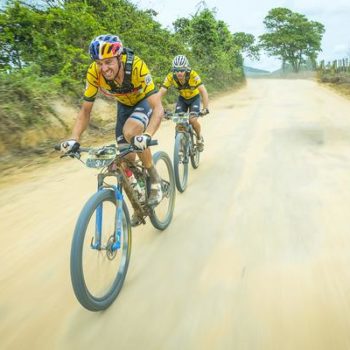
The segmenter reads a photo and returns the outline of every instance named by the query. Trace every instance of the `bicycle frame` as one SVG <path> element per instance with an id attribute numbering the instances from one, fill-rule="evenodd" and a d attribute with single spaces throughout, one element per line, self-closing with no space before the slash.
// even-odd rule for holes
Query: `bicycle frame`
<path id="1" fill-rule="evenodd" d="M 123 188 L 135 211 L 139 213 L 143 217 L 149 214 L 146 206 L 142 206 L 124 174 L 123 165 L 130 166 L 136 169 L 138 166 L 136 162 L 125 159 L 126 155 L 133 152 L 139 152 L 129 145 L 121 150 L 114 150 L 115 153 L 107 151 L 114 149 L 109 146 L 103 147 L 92 153 L 92 157 L 85 162 L 80 159 L 82 152 L 91 152 L 93 148 L 85 148 L 81 147 L 77 152 L 64 155 L 72 157 L 79 160 L 88 167 L 97 168 L 103 168 L 98 175 L 97 182 L 97 191 L 101 191 L 105 189 L 111 189 L 114 193 L 117 206 L 115 221 L 114 239 L 112 245 L 108 247 L 108 244 L 102 247 L 101 244 L 102 229 L 103 209 L 102 205 L 98 206 L 96 210 L 95 232 L 90 245 L 92 249 L 99 250 L 109 250 L 112 255 L 115 252 L 120 248 L 120 244 L 122 232 L 122 218 L 123 212 L 122 207 L 124 199 L 123 194 Z M 106 177 L 117 177 L 117 185 L 110 185 L 105 182 Z M 157 141 L 153 141 L 153 145 L 157 144 Z M 143 172 L 143 165 L 140 170 Z M 56 150 L 59 149 L 57 145 Z M 103 156 L 107 153 L 106 157 Z"/>
<path id="2" fill-rule="evenodd" d="M 112 253 L 120 248 L 120 239 L 122 232 L 122 204 L 124 199 L 123 194 L 123 188 L 135 211 L 139 212 L 141 216 L 146 216 L 148 214 L 137 198 L 134 191 L 127 180 L 123 170 L 123 163 L 133 168 L 138 167 L 135 162 L 124 159 L 121 157 L 117 157 L 108 167 L 106 172 L 101 172 L 98 176 L 98 191 L 110 188 L 114 193 L 117 205 L 117 208 L 115 222 L 115 233 L 114 231 L 115 239 L 110 249 Z M 98 250 L 104 249 L 106 247 L 101 247 L 102 221 L 103 217 L 103 209 L 101 204 L 96 211 L 95 235 L 91 243 L 91 248 Z M 104 180 L 105 178 L 110 176 L 117 177 L 118 185 L 108 185 Z"/>
<path id="3" fill-rule="evenodd" d="M 178 133 L 182 132 L 185 136 L 188 149 L 186 151 L 188 150 L 190 155 L 194 154 L 193 153 L 194 139 L 193 141 L 194 135 L 194 131 L 192 126 L 189 121 L 191 115 L 195 116 L 199 116 L 198 115 L 190 112 L 191 113 L 180 113 L 172 115 L 170 114 L 171 118 L 176 124 L 175 131 L 176 129 L 175 138 L 177 134 Z"/>

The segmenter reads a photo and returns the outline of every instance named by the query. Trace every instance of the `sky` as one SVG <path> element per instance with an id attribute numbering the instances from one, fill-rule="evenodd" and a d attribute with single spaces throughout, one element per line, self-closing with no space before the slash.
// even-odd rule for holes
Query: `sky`
<path id="1" fill-rule="evenodd" d="M 332 61 L 332 60 L 345 58 L 350 56 L 350 0 L 248 0 L 240 1 L 230 0 L 205 0 L 208 9 L 216 9 L 216 18 L 223 21 L 228 25 L 231 32 L 244 32 L 252 34 L 257 37 L 265 32 L 263 21 L 270 9 L 278 7 L 285 7 L 295 12 L 303 14 L 310 20 L 317 21 L 323 24 L 326 30 L 322 41 L 322 51 L 319 55 L 318 60 Z M 153 9 L 159 13 L 155 19 L 166 28 L 173 29 L 172 24 L 177 18 L 188 17 L 195 14 L 201 0 L 130 0 L 141 9 Z M 272 71 L 280 68 L 281 63 L 279 60 L 262 55 L 259 62 L 250 60 L 246 58 L 244 64 L 256 68 Z"/>

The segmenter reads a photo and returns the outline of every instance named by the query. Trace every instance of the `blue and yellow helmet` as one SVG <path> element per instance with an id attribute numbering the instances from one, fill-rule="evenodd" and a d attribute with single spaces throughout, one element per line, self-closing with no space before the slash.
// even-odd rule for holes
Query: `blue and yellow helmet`
<path id="1" fill-rule="evenodd" d="M 118 36 L 110 34 L 106 34 L 104 35 L 100 35 L 94 38 L 91 42 L 89 46 L 89 50 L 90 56 L 93 60 L 104 59 L 118 56 L 122 54 L 123 50 L 123 45 L 121 41 Z"/>

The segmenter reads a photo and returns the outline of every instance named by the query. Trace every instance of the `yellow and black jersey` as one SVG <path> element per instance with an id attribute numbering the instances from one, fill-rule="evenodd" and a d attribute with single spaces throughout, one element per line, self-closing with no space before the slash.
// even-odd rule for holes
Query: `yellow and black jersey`
<path id="1" fill-rule="evenodd" d="M 164 81 L 162 86 L 167 89 L 173 85 L 179 90 L 180 95 L 186 99 L 190 99 L 199 94 L 198 87 L 203 84 L 199 75 L 193 70 L 186 72 L 184 81 L 183 83 L 178 80 L 176 74 L 172 72 L 168 73 Z"/>
<path id="2" fill-rule="evenodd" d="M 88 70 L 86 80 L 86 87 L 84 95 L 84 100 L 89 101 L 94 101 L 99 90 L 105 95 L 116 99 L 121 103 L 128 106 L 133 106 L 145 98 L 157 92 L 155 86 L 148 68 L 144 61 L 137 56 L 133 56 L 130 80 L 127 85 L 124 77 L 124 82 L 120 85 L 115 81 L 109 81 L 105 79 L 95 62 L 91 64 Z M 123 52 L 122 59 L 124 66 L 124 69 L 127 58 L 127 54 Z"/>

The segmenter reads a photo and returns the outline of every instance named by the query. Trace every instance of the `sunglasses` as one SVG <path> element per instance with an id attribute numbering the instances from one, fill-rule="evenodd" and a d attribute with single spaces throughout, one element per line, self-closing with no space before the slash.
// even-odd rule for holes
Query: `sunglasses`
<path id="1" fill-rule="evenodd" d="M 184 68 L 173 68 L 173 72 L 186 72 L 186 69 Z"/>

